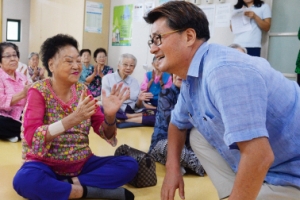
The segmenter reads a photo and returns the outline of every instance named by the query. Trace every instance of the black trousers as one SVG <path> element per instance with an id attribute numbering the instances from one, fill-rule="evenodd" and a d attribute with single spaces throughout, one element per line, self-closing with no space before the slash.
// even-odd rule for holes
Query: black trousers
<path id="1" fill-rule="evenodd" d="M 300 87 L 300 74 L 297 74 L 297 82 Z"/>
<path id="2" fill-rule="evenodd" d="M 15 137 L 16 135 L 20 140 L 21 124 L 20 122 L 8 117 L 0 116 L 0 138 L 4 139 L 7 138 Z"/>

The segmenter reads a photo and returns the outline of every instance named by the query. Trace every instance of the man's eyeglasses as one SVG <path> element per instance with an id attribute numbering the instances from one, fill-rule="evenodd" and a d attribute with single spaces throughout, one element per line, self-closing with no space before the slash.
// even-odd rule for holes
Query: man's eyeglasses
<path id="1" fill-rule="evenodd" d="M 14 54 L 10 55 L 2 55 L 2 58 L 10 59 L 13 58 L 15 59 L 18 58 L 17 54 Z"/>
<path id="2" fill-rule="evenodd" d="M 148 43 L 148 47 L 149 45 L 150 49 L 153 44 L 157 46 L 161 45 L 162 43 L 161 38 L 162 40 L 162 37 L 168 34 L 176 33 L 177 32 L 182 31 L 182 29 L 178 29 L 178 30 L 171 31 L 166 33 L 160 34 L 155 35 L 151 38 L 151 34 L 150 37 L 151 39 L 149 40 Z"/>

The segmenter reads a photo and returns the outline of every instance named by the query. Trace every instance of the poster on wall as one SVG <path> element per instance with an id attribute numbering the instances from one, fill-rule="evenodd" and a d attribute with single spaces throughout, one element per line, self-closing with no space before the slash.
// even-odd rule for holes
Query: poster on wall
<path id="1" fill-rule="evenodd" d="M 133 11 L 133 4 L 128 4 L 130 5 L 115 6 L 113 12 L 113 20 L 112 39 L 112 46 L 131 46 L 132 35 L 132 31 Z"/>
<path id="2" fill-rule="evenodd" d="M 101 3 L 86 1 L 86 5 L 85 20 L 85 31 L 87 32 L 98 33 L 102 33 L 102 26 L 103 8 L 103 4 Z"/>
<path id="3" fill-rule="evenodd" d="M 143 0 L 137 0 L 137 1 L 134 6 L 134 21 L 143 22 L 143 13 L 144 7 L 143 3 L 144 4 Z"/>

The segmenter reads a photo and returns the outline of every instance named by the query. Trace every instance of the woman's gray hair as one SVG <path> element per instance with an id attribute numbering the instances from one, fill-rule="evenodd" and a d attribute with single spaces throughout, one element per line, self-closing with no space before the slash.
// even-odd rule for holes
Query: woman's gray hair
<path id="1" fill-rule="evenodd" d="M 232 43 L 234 44 L 229 45 L 229 47 L 236 49 L 240 49 L 245 53 L 247 54 L 247 49 L 238 44 Z"/>
<path id="2" fill-rule="evenodd" d="M 137 60 L 135 56 L 131 54 L 127 53 L 124 54 L 122 54 L 119 59 L 119 64 L 121 64 L 123 60 L 123 59 L 128 58 L 132 59 L 135 63 L 135 67 L 137 63 Z"/>
<path id="3" fill-rule="evenodd" d="M 39 54 L 36 52 L 31 52 L 28 57 L 28 59 L 31 59 L 35 54 L 39 59 Z"/>

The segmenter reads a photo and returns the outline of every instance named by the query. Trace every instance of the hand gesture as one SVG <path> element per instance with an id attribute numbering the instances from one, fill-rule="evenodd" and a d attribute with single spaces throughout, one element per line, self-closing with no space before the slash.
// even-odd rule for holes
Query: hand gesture
<path id="1" fill-rule="evenodd" d="M 150 80 L 154 81 L 155 79 L 155 70 L 153 70 L 152 73 L 152 79 Z"/>
<path id="2" fill-rule="evenodd" d="M 161 190 L 161 200 L 174 200 L 175 192 L 178 187 L 179 189 L 179 195 L 181 199 L 185 199 L 184 194 L 184 183 L 180 170 L 179 170 L 174 173 L 174 172 L 167 172 L 165 176 Z"/>
<path id="3" fill-rule="evenodd" d="M 142 101 L 151 101 L 149 100 L 153 98 L 153 94 L 151 92 L 141 91 L 139 94 L 138 99 Z"/>
<path id="4" fill-rule="evenodd" d="M 246 11 L 245 10 L 244 15 L 252 19 L 254 18 L 256 14 L 252 11 Z"/>
<path id="5" fill-rule="evenodd" d="M 103 74 L 100 66 L 98 66 L 98 75 L 102 78 L 104 75 Z"/>
<path id="6" fill-rule="evenodd" d="M 115 116 L 117 112 L 118 111 L 125 100 L 129 99 L 130 95 L 130 91 L 128 87 L 124 87 L 122 90 L 123 83 L 119 83 L 121 84 L 116 85 L 118 84 L 113 85 L 111 92 L 109 96 L 106 96 L 106 92 L 103 88 L 101 98 L 102 99 L 102 103 L 104 110 L 104 114 L 107 116 Z"/>
<path id="7" fill-rule="evenodd" d="M 27 82 L 29 81 L 26 81 L 23 89 L 22 92 L 24 98 L 27 97 L 28 91 L 31 86 L 31 83 Z"/>
<path id="8" fill-rule="evenodd" d="M 92 97 L 92 95 L 87 95 L 87 89 L 84 89 L 82 93 L 76 109 L 74 112 L 75 115 L 77 120 L 79 121 L 79 123 L 84 120 L 89 119 L 92 115 L 96 113 L 97 109 L 98 109 L 97 100 Z"/>
<path id="9" fill-rule="evenodd" d="M 35 67 L 34 70 L 33 74 L 36 76 L 40 75 L 39 74 L 38 67 Z"/>
<path id="10" fill-rule="evenodd" d="M 98 73 L 98 69 L 97 65 L 95 66 L 94 67 L 94 72 L 93 73 L 95 77 Z"/>
<path id="11" fill-rule="evenodd" d="M 41 67 L 39 75 L 42 77 L 44 77 L 45 69 L 44 67 Z"/>

